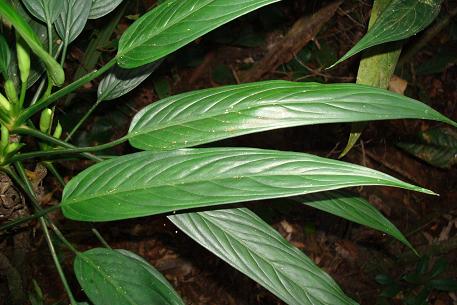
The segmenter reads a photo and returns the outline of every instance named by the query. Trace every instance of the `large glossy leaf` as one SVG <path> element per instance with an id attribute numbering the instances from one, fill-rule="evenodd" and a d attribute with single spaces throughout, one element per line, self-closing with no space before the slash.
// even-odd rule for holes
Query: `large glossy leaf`
<path id="1" fill-rule="evenodd" d="M 62 12 L 56 22 L 56 29 L 59 35 L 62 39 L 67 45 L 76 39 L 83 30 L 88 19 L 89 13 L 91 8 L 92 0 L 60 0 L 64 2 L 64 8 Z"/>
<path id="2" fill-rule="evenodd" d="M 360 185 L 382 185 L 399 187 L 424 192 L 429 191 L 403 182 L 395 178 L 368 168 L 302 153 L 276 151 L 245 148 L 212 148 L 210 149 L 186 149 L 160 153 L 144 152 L 117 157 L 97 164 L 85 170 L 70 181 L 64 190 L 61 206 L 66 217 L 77 220 L 88 221 L 105 221 L 130 218 L 192 208 L 270 198 L 276 198 Z"/>
<path id="3" fill-rule="evenodd" d="M 11 60 L 11 52 L 8 44 L 4 36 L 0 34 L 0 73 L 4 75 L 4 76 L 8 74 L 7 73 Z"/>
<path id="4" fill-rule="evenodd" d="M 117 66 L 111 69 L 104 79 L 99 83 L 97 94 L 99 102 L 100 101 L 110 100 L 115 99 L 129 92 L 135 88 L 139 85 L 156 69 L 160 62 L 156 62 L 133 69 L 123 69 Z"/>
<path id="5" fill-rule="evenodd" d="M 170 97 L 146 107 L 136 115 L 132 121 L 129 132 L 130 142 L 136 148 L 148 150 L 165 150 L 193 146 L 240 135 L 286 127 L 315 124 L 409 118 L 418 118 L 442 121 L 456 126 L 456 124 L 424 104 L 409 98 L 388 91 L 367 86 L 352 84 L 338 84 L 298 83 L 283 81 L 267 81 L 262 82 L 222 87 L 190 92 Z"/>
<path id="6" fill-rule="evenodd" d="M 364 199 L 359 196 L 340 191 L 330 191 L 324 192 L 310 194 L 303 196 L 294 198 L 294 200 L 304 204 L 349 220 L 388 234 L 399 240 L 401 242 L 412 249 L 411 245 L 402 233 L 374 207 Z"/>
<path id="7" fill-rule="evenodd" d="M 167 55 L 199 37 L 220 26 L 242 15 L 279 0 L 234 0 L 230 1 L 224 0 L 168 0 L 155 8 L 140 18 L 123 34 L 119 43 L 119 47 L 117 58 L 119 65 L 124 68 L 132 68 L 153 62 Z"/>
<path id="8" fill-rule="evenodd" d="M 367 33 L 353 48 L 340 59 L 333 66 L 362 51 L 373 46 L 389 42 L 401 40 L 413 36 L 425 28 L 433 21 L 440 11 L 442 0 L 393 0 L 383 12 L 371 29 Z"/>
<path id="9" fill-rule="evenodd" d="M 75 257 L 74 268 L 76 276 L 81 286 L 94 305 L 140 305 L 144 304 L 153 305 L 185 305 L 180 298 L 167 281 L 158 271 L 142 258 L 126 250 L 115 250 L 100 248 L 95 248 L 80 254 Z"/>
<path id="10" fill-rule="evenodd" d="M 332 278 L 317 267 L 310 259 L 284 239 L 281 235 L 248 209 L 230 209 L 168 216 L 170 220 L 188 235 L 213 253 L 269 290 L 290 305 L 319 305 L 332 304 L 345 305 L 357 303 L 345 295 Z"/>
<path id="11" fill-rule="evenodd" d="M 118 7 L 122 2 L 124 0 L 92 0 L 92 6 L 90 10 L 89 17 L 89 19 L 95 19 L 100 18 L 108 14 Z"/>
<path id="12" fill-rule="evenodd" d="M 33 52 L 43 61 L 50 76 L 55 85 L 62 85 L 66 77 L 62 68 L 51 55 L 46 52 L 42 46 L 41 42 L 33 30 L 27 22 L 4 0 L 0 0 L 0 15 L 13 25 L 16 31 L 24 40 L 28 45 Z"/>
<path id="13" fill-rule="evenodd" d="M 22 0 L 24 4 L 31 14 L 38 19 L 48 24 L 52 24 L 57 19 L 64 8 L 64 0 Z"/>

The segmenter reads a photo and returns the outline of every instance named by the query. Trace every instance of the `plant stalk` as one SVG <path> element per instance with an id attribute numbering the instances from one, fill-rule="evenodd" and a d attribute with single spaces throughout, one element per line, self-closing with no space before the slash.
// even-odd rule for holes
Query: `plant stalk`
<path id="1" fill-rule="evenodd" d="M 61 265 L 56 253 L 55 248 L 48 230 L 46 222 L 44 217 L 49 221 L 46 215 L 39 218 L 40 224 L 43 230 L 48 246 L 56 268 L 60 278 L 70 300 L 71 305 L 79 305 L 74 297 L 64 273 Z M 22 185 L 26 192 L 26 193 L 31 200 L 34 206 L 36 211 L 39 212 L 41 208 L 35 194 L 32 186 L 26 175 L 23 165 L 19 162 L 15 162 L 15 166 L 20 177 L 15 176 L 17 180 L 21 180 L 23 184 Z M 73 245 L 71 249 L 74 249 Z M 64 238 L 67 243 L 68 241 Z"/>
<path id="2" fill-rule="evenodd" d="M 387 89 L 391 78 L 393 74 L 401 52 L 402 46 L 402 41 L 381 45 L 369 49 L 363 53 L 363 57 L 360 63 L 356 83 L 380 88 Z M 360 137 L 367 124 L 363 122 L 361 123 L 353 123 L 351 126 L 351 132 L 346 147 L 340 155 L 339 158 L 344 157 L 352 148 L 356 143 Z M 368 28 L 369 29 L 373 26 L 382 13 L 390 4 L 393 0 L 375 0 L 373 6 L 369 23 Z"/>
<path id="3" fill-rule="evenodd" d="M 20 126 L 28 120 L 32 116 L 43 109 L 47 107 L 61 98 L 74 91 L 82 86 L 87 83 L 100 76 L 107 71 L 116 64 L 116 56 L 101 68 L 92 72 L 87 74 L 81 78 L 77 80 L 47 97 L 45 97 L 29 107 L 22 112 L 19 116 L 16 121 L 16 126 Z"/>
<path id="4" fill-rule="evenodd" d="M 71 150 L 72 151 L 68 153 L 81 153 L 87 158 L 93 161 L 99 162 L 104 160 L 94 155 L 86 153 L 86 150 L 91 151 L 97 151 L 113 147 L 126 141 L 128 137 L 124 137 L 112 142 L 97 146 L 91 147 L 82 148 L 78 148 L 66 142 L 41 132 L 35 129 L 25 126 L 13 129 L 12 132 L 18 134 L 29 135 L 45 141 L 52 144 L 58 145 L 69 149 L 65 150 L 61 150 L 57 149 L 48 151 L 50 155 L 57 155 L 56 151 L 63 152 L 63 151 L 67 152 Z M 17 160 L 23 160 L 24 158 L 19 156 L 34 154 L 34 152 L 31 153 L 19 154 L 12 158 L 20 158 Z M 46 156 L 46 151 L 39 151 L 37 157 Z"/>
<path id="5" fill-rule="evenodd" d="M 97 100 L 96 103 L 91 106 L 91 107 L 85 114 L 78 122 L 65 139 L 65 142 L 68 142 L 81 126 L 89 117 L 95 110 L 102 101 L 101 100 Z"/>

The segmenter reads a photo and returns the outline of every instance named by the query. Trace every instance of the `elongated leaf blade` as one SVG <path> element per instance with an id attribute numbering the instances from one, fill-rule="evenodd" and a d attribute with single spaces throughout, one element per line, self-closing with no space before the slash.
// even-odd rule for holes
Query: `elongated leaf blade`
<path id="1" fill-rule="evenodd" d="M 266 5 L 279 1 L 280 0 L 235 0 L 231 1 L 223 0 L 168 0 L 138 19 L 121 37 L 117 57 L 119 65 L 124 68 L 134 68 L 157 60 L 165 56 L 214 29 L 240 16 L 248 13 Z"/>
<path id="2" fill-rule="evenodd" d="M 102 17 L 108 14 L 114 10 L 121 4 L 123 0 L 93 0 L 89 15 L 89 19 L 97 19 Z"/>
<path id="3" fill-rule="evenodd" d="M 386 218 L 374 207 L 364 199 L 358 196 L 339 191 L 329 191 L 327 192 L 323 192 L 310 194 L 303 196 L 294 198 L 294 200 L 301 203 L 343 218 L 348 220 L 388 234 L 395 238 L 410 248 L 414 249 L 404 235 Z"/>
<path id="4" fill-rule="evenodd" d="M 3 75 L 7 75 L 7 71 L 8 71 L 11 60 L 11 52 L 8 44 L 4 36 L 0 34 L 0 71 Z"/>
<path id="5" fill-rule="evenodd" d="M 441 121 L 456 126 L 456 124 L 426 105 L 414 100 L 388 91 L 367 86 L 352 84 L 337 84 L 299 83 L 283 81 L 267 81 L 262 82 L 222 87 L 190 92 L 167 98 L 146 107 L 136 115 L 132 121 L 129 131 L 130 144 L 137 148 L 147 150 L 167 150 L 198 145 L 236 136 L 273 129 L 303 125 L 344 122 L 349 122 L 409 118 L 417 118 Z"/>
<path id="6" fill-rule="evenodd" d="M 95 248 L 83 253 L 79 253 L 75 258 L 74 269 L 76 276 L 81 286 L 94 305 L 137 305 L 141 304 L 160 305 L 185 305 L 172 287 L 167 281 L 158 271 L 142 258 L 126 250 L 115 250 L 100 248 Z"/>
<path id="7" fill-rule="evenodd" d="M 61 207 L 66 217 L 77 220 L 88 221 L 105 221 L 130 218 L 193 208 L 270 198 L 277 198 L 361 185 L 382 185 L 398 187 L 424 192 L 430 192 L 374 170 L 351 164 L 301 153 L 242 148 L 213 148 L 211 149 L 188 149 L 157 153 L 147 151 L 114 158 L 97 164 L 85 170 L 70 181 L 65 188 Z"/>
<path id="8" fill-rule="evenodd" d="M 64 8 L 64 0 L 22 0 L 27 9 L 33 16 L 47 24 L 53 24 L 56 19 L 57 19 Z"/>
<path id="9" fill-rule="evenodd" d="M 98 87 L 98 93 L 97 91 L 98 100 L 102 101 L 115 99 L 129 92 L 134 89 L 139 85 L 156 70 L 160 62 L 156 62 L 133 69 L 123 69 L 117 66 L 111 69 L 110 71 L 100 83 Z"/>
<path id="10" fill-rule="evenodd" d="M 330 304 L 353 305 L 357 303 L 345 295 L 331 277 L 316 266 L 310 259 L 284 239 L 281 235 L 248 209 L 230 209 L 168 216 L 170 220 L 184 232 L 213 253 L 266 288 L 290 305 L 321 305 Z"/>
<path id="11" fill-rule="evenodd" d="M 56 29 L 59 35 L 66 44 L 69 44 L 75 40 L 80 34 L 83 30 L 87 22 L 92 2 L 91 0 L 60 0 L 64 2 L 64 8 L 62 12 L 56 22 Z"/>
<path id="12" fill-rule="evenodd" d="M 413 36 L 428 26 L 436 17 L 440 11 L 442 0 L 393 0 L 383 12 L 371 29 L 367 33 L 358 43 L 339 60 L 335 63 L 332 67 L 354 55 L 370 47 L 389 42 L 398 41 Z"/>
<path id="13" fill-rule="evenodd" d="M 24 40 L 28 45 L 33 52 L 42 60 L 45 65 L 48 72 L 54 84 L 58 86 L 63 84 L 65 80 L 65 74 L 62 68 L 51 55 L 46 52 L 43 47 L 39 39 L 33 30 L 27 22 L 4 0 L 0 0 L 0 15 L 13 25 L 15 27 L 16 31 Z"/>

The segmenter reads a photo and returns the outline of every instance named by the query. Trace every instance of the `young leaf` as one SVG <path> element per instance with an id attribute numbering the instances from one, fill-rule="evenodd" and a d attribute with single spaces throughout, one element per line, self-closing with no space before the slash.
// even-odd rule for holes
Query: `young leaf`
<path id="1" fill-rule="evenodd" d="M 442 0 L 393 0 L 383 12 L 371 29 L 367 33 L 358 43 L 339 60 L 335 63 L 332 67 L 354 55 L 366 49 L 379 44 L 401 40 L 412 36 L 423 30 L 433 21 L 440 11 Z"/>
<path id="2" fill-rule="evenodd" d="M 388 234 L 397 239 L 410 248 L 413 249 L 411 245 L 402 233 L 387 219 L 375 208 L 364 199 L 358 196 L 338 191 L 329 191 L 325 192 L 315 193 L 304 196 L 294 198 L 294 200 L 304 204 L 346 219 L 348 220 Z"/>
<path id="3" fill-rule="evenodd" d="M 16 31 L 24 40 L 28 45 L 33 52 L 42 60 L 45 65 L 50 77 L 55 85 L 59 86 L 63 84 L 65 79 L 65 75 L 62 68 L 50 54 L 45 51 L 39 39 L 33 30 L 27 22 L 4 0 L 0 0 L 0 15 L 6 20 L 12 24 L 16 30 Z"/>
<path id="4" fill-rule="evenodd" d="M 75 257 L 74 268 L 76 276 L 81 286 L 94 305 L 124 305 L 128 304 L 135 305 L 139 304 L 162 305 L 185 305 L 172 287 L 167 281 L 158 271 L 142 258 L 126 250 L 115 250 L 100 248 L 95 248 L 79 254 Z"/>
<path id="5" fill-rule="evenodd" d="M 427 193 L 431 192 L 404 182 L 383 173 L 356 165 L 302 153 L 276 151 L 245 148 L 211 148 L 206 149 L 187 149 L 156 153 L 147 151 L 113 158 L 90 167 L 72 179 L 65 187 L 61 207 L 66 217 L 77 220 L 88 221 L 105 221 L 137 217 L 193 208 L 247 201 L 291 196 L 361 185 L 381 185 L 399 187 Z"/>
<path id="6" fill-rule="evenodd" d="M 132 69 L 123 69 L 117 66 L 113 67 L 106 76 L 99 84 L 97 93 L 98 101 L 102 101 L 115 99 L 129 92 L 135 88 L 145 80 L 158 66 L 161 62 L 155 62 L 150 64 L 142 66 L 138 68 Z"/>
<path id="7" fill-rule="evenodd" d="M 59 35 L 67 46 L 69 44 L 76 39 L 83 30 L 88 19 L 89 13 L 91 8 L 92 0 L 61 0 L 64 4 L 64 8 L 62 12 L 56 22 L 56 29 Z"/>
<path id="8" fill-rule="evenodd" d="M 230 209 L 168 216 L 170 220 L 188 235 L 216 255 L 269 290 L 289 305 L 323 305 L 328 304 L 353 305 L 358 304 L 345 295 L 331 277 L 320 269 L 305 255 L 286 240 L 275 230 L 256 215 L 247 209 Z"/>
<path id="9" fill-rule="evenodd" d="M 33 16 L 47 24 L 53 24 L 59 16 L 62 11 L 64 7 L 64 0 L 22 0 L 25 6 L 28 10 Z"/>
<path id="10" fill-rule="evenodd" d="M 279 0 L 235 0 L 231 1 L 223 0 L 168 0 L 147 13 L 130 26 L 120 39 L 117 59 L 120 66 L 124 68 L 134 68 L 157 60 L 165 56 L 214 29 L 238 17 Z"/>
<path id="11" fill-rule="evenodd" d="M 0 73 L 3 74 L 4 78 L 6 79 L 7 72 L 11 61 L 11 52 L 8 44 L 4 36 L 0 34 Z"/>
<path id="12" fill-rule="evenodd" d="M 409 118 L 417 118 L 441 121 L 456 126 L 456 124 L 428 106 L 412 99 L 388 91 L 367 86 L 352 84 L 338 84 L 298 83 L 283 81 L 267 81 L 208 89 L 186 93 L 164 99 L 141 110 L 133 119 L 129 131 L 130 144 L 137 148 L 147 150 L 167 150 L 197 145 L 245 134 L 293 126 L 316 124 Z"/>
<path id="13" fill-rule="evenodd" d="M 121 4 L 123 0 L 92 0 L 92 6 L 90 10 L 89 17 L 89 19 L 97 19 L 102 17 L 108 14 L 114 10 Z"/>

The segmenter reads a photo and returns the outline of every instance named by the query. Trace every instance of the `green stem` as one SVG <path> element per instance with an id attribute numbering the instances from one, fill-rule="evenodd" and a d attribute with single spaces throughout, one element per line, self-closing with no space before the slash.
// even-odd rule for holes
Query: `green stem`
<path id="1" fill-rule="evenodd" d="M 41 217 L 60 208 L 60 205 L 54 205 L 50 207 L 34 213 L 35 214 L 27 216 L 19 218 L 18 218 L 5 224 L 1 226 L 0 227 L 0 231 L 8 230 L 9 229 L 15 227 L 19 225 L 33 220 Z"/>
<path id="2" fill-rule="evenodd" d="M 44 164 L 46 167 L 51 173 L 58 181 L 61 185 L 63 187 L 65 187 L 66 184 L 63 178 L 57 170 L 52 162 L 44 162 Z"/>
<path id="3" fill-rule="evenodd" d="M 365 51 L 359 66 L 356 83 L 380 88 L 387 89 L 391 78 L 393 74 L 401 52 L 403 41 L 388 44 L 376 46 Z M 340 155 L 339 158 L 344 157 L 352 148 L 356 144 L 367 124 L 365 121 L 351 124 L 351 132 L 346 147 Z M 392 0 L 375 0 L 374 2 L 368 27 L 369 30 L 375 23 L 384 10 L 388 7 Z"/>
<path id="4" fill-rule="evenodd" d="M 105 248 L 112 249 L 106 241 L 101 235 L 98 231 L 97 229 L 93 228 L 92 227 L 92 231 L 97 238 L 100 242 Z"/>
<path id="5" fill-rule="evenodd" d="M 40 217 L 40 223 L 42 227 L 47 243 L 57 271 L 61 280 L 62 283 L 66 291 L 72 305 L 76 305 L 78 304 L 72 293 L 71 289 L 66 278 L 63 270 L 58 258 L 54 245 L 52 241 L 47 227 L 44 219 Z"/>
<path id="6" fill-rule="evenodd" d="M 77 147 L 65 149 L 57 149 L 38 151 L 27 153 L 17 154 L 7 161 L 9 162 L 15 162 L 24 160 L 29 159 L 43 157 L 60 156 L 85 153 L 101 151 L 118 145 L 123 143 L 128 140 L 126 136 L 117 140 L 111 142 L 96 146 L 88 147 Z M 96 161 L 92 156 L 93 161 L 100 162 L 104 160 L 96 156 Z"/>
<path id="7" fill-rule="evenodd" d="M 48 78 L 48 84 L 46 90 L 44 94 L 44 98 L 46 98 L 50 96 L 52 92 L 53 84 L 49 77 Z"/>
<path id="8" fill-rule="evenodd" d="M 70 300 L 71 305 L 78 305 L 73 295 L 70 287 L 66 278 L 59 260 L 56 253 L 55 248 L 49 233 L 46 222 L 44 217 L 40 217 L 40 223 L 42 227 L 48 246 L 56 268 L 61 280 L 64 287 Z M 20 176 L 15 179 L 19 178 L 22 182 L 26 190 L 26 194 L 29 196 L 37 211 L 41 211 L 41 208 L 34 192 L 32 185 L 27 177 L 23 166 L 20 162 L 16 162 L 15 165 L 17 171 Z M 71 249 L 74 249 L 73 245 Z M 68 241 L 64 238 L 67 243 Z"/>
<path id="9" fill-rule="evenodd" d="M 7 168 L 2 168 L 15 182 L 19 184 L 19 185 L 29 198 L 37 213 L 44 212 L 34 194 L 33 189 L 31 186 L 30 181 L 26 178 L 25 171 L 22 171 L 22 175 L 27 179 L 23 180 L 9 167 L 5 167 Z M 79 251 L 66 239 L 62 233 L 53 223 L 47 216 L 47 213 L 44 213 L 43 216 L 48 222 L 48 224 L 60 240 L 76 255 L 78 255 Z M 19 171 L 24 168 L 21 163 L 17 162 L 15 165 L 19 166 Z"/>
<path id="10" fill-rule="evenodd" d="M 113 142 L 97 146 L 85 148 L 78 148 L 68 143 L 41 132 L 36 129 L 24 126 L 17 128 L 13 129 L 12 132 L 18 134 L 29 135 L 45 141 L 52 144 L 58 145 L 69 149 L 67 150 L 52 150 L 47 152 L 60 151 L 60 152 L 65 151 L 72 150 L 71 154 L 72 153 L 85 153 L 82 155 L 91 160 L 99 162 L 103 160 L 102 159 L 94 155 L 86 153 L 87 148 L 88 149 L 93 151 L 97 151 L 112 147 L 122 143 L 128 139 L 125 137 L 121 138 Z M 46 152 L 41 152 L 36 156 L 46 156 Z M 18 154 L 12 158 L 14 158 L 26 155 L 27 154 Z M 54 155 L 58 153 L 51 153 L 48 155 Z M 19 158 L 19 160 L 23 160 L 25 158 Z M 28 153 L 29 155 L 34 153 Z"/>
<path id="11" fill-rule="evenodd" d="M 55 92 L 49 96 L 44 98 L 33 105 L 32 105 L 23 111 L 16 121 L 16 126 L 20 126 L 28 119 L 36 113 L 43 109 L 47 107 L 61 98 L 74 91 L 82 86 L 87 83 L 100 76 L 116 64 L 116 58 L 114 58 L 106 64 L 101 68 L 92 72 L 87 74 L 81 78 L 72 83 L 65 87 Z"/>
<path id="12" fill-rule="evenodd" d="M 61 63 L 60 63 L 63 68 L 65 62 L 68 46 L 68 45 L 65 41 L 64 43 L 63 50 L 61 59 Z"/>
<path id="13" fill-rule="evenodd" d="M 27 88 L 27 84 L 26 82 L 21 84 L 21 89 L 19 101 L 19 104 L 17 108 L 20 110 L 22 110 L 24 103 L 26 95 Z"/>
<path id="14" fill-rule="evenodd" d="M 52 24 L 49 22 L 47 22 L 47 26 L 48 40 L 48 51 L 52 56 L 52 45 L 53 41 L 52 28 Z"/>
<path id="15" fill-rule="evenodd" d="M 97 100 L 95 104 L 91 106 L 91 107 L 79 121 L 71 131 L 65 139 L 66 142 L 68 142 L 81 126 L 89 117 L 95 110 L 100 103 L 102 102 L 101 100 Z"/>

